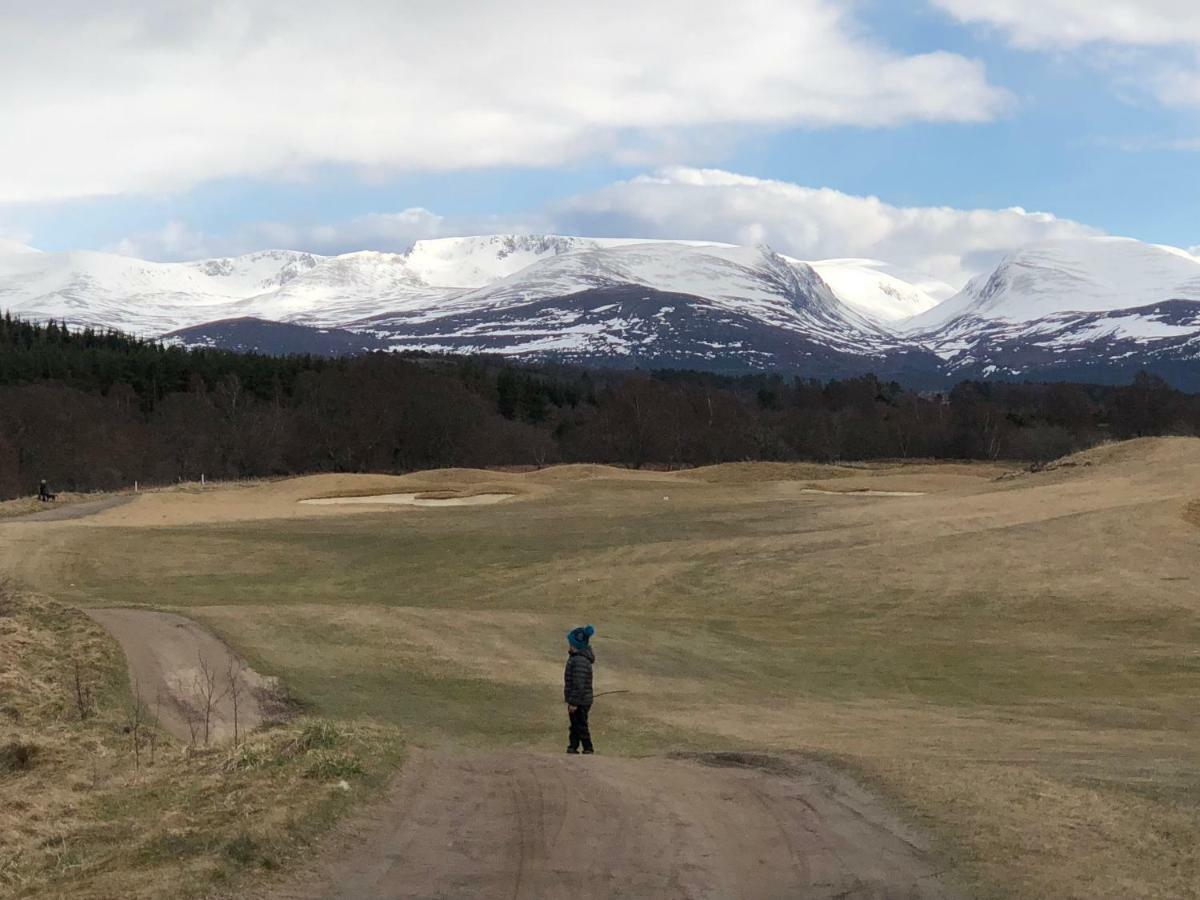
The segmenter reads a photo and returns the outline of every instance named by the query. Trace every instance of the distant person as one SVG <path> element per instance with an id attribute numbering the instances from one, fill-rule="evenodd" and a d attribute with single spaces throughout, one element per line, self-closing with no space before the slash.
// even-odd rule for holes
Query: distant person
<path id="1" fill-rule="evenodd" d="M 39 492 L 38 499 L 42 502 L 48 502 L 54 500 L 56 495 L 50 492 L 47 481 L 42 479 L 39 485 Z"/>
<path id="2" fill-rule="evenodd" d="M 578 754 L 581 746 L 583 754 L 592 754 L 594 750 L 589 729 L 589 715 L 593 700 L 593 667 L 595 656 L 589 645 L 590 638 L 596 632 L 591 624 L 571 630 L 567 636 L 569 646 L 564 678 L 564 698 L 567 705 L 570 723 L 568 753 Z"/>

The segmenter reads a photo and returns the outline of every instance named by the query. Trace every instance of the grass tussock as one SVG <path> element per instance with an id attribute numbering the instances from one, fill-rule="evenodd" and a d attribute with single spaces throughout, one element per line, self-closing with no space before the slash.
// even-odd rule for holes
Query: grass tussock
<path id="1" fill-rule="evenodd" d="M 255 733 L 237 748 L 187 749 L 162 732 L 142 726 L 137 754 L 127 727 L 131 706 L 122 657 L 106 636 L 80 613 L 46 598 L 23 596 L 0 586 L 0 698 L 4 740 L 0 745 L 0 897 L 159 897 L 168 883 L 174 897 L 238 896 L 252 881 L 283 866 L 355 801 L 376 792 L 398 763 L 402 745 L 392 729 L 300 719 Z"/>
<path id="2" fill-rule="evenodd" d="M 0 776 L 25 771 L 31 768 L 39 750 L 36 744 L 11 741 L 5 744 L 0 745 Z"/>

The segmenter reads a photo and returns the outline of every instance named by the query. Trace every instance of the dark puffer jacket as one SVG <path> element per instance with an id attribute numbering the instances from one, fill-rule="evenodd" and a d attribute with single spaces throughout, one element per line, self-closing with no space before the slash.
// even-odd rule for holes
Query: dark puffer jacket
<path id="1" fill-rule="evenodd" d="M 567 704 L 581 707 L 593 705 L 593 666 L 595 659 L 594 652 L 588 647 L 580 649 L 570 648 L 564 676 L 564 699 Z"/>

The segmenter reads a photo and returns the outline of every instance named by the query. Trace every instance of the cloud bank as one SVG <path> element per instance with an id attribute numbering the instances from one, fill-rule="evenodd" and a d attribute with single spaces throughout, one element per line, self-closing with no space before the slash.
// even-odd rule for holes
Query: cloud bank
<path id="1" fill-rule="evenodd" d="M 708 240 L 742 244 L 767 243 L 778 251 L 801 258 L 862 257 L 885 260 L 960 288 L 971 277 L 991 269 L 1003 255 L 1034 241 L 1098 234 L 1098 230 L 1045 213 L 1031 213 L 1020 209 L 963 210 L 946 207 L 897 207 L 878 199 L 710 169 L 672 167 L 575 196 L 519 217 L 453 218 L 422 209 L 371 215 L 311 228 L 264 222 L 225 236 L 205 236 L 174 222 L 161 232 L 134 236 L 113 249 L 136 256 L 160 259 L 181 259 L 238 254 L 271 246 L 330 254 L 365 249 L 401 251 L 417 239 L 495 232 L 560 233 L 596 236 Z"/>
<path id="2" fill-rule="evenodd" d="M 334 12 L 325 0 L 254 0 L 166 3 L 155 0 L 61 0 L 47 4 L 7 4 L 0 34 L 0 202 L 31 202 L 131 192 L 172 192 L 215 177 L 302 176 L 318 165 L 350 165 L 369 173 L 502 166 L 550 166 L 596 158 L 652 163 L 688 161 L 691 146 L 707 147 L 721 129 L 844 126 L 882 127 L 914 122 L 977 122 L 992 119 L 1008 105 L 1008 93 L 989 84 L 981 63 L 950 52 L 901 53 L 860 32 L 843 0 L 610 0 L 601 6 L 557 0 L 346 0 Z"/>
<path id="3" fill-rule="evenodd" d="M 1099 44 L 1121 52 L 1105 57 L 1105 65 L 1113 69 L 1117 85 L 1124 91 L 1145 91 L 1167 106 L 1200 107 L 1200 5 L 1193 0 L 931 0 L 960 22 L 985 25 L 1001 31 L 1015 45 L 1026 49 L 1051 50 L 1078 50 Z"/>
<path id="4" fill-rule="evenodd" d="M 988 24 L 1006 32 L 1015 43 L 1027 47 L 1076 47 L 1095 42 L 1149 46 L 1188 43 L 1200 44 L 1200 7 L 1192 0 L 933 0 L 933 3 L 963 22 Z"/>

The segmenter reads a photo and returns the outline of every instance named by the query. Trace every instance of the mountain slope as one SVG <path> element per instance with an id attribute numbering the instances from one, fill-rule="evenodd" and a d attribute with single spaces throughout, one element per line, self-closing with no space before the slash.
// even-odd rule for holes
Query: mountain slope
<path id="1" fill-rule="evenodd" d="M 369 332 L 397 346 L 459 352 L 482 352 L 618 364 L 671 365 L 733 369 L 787 368 L 819 373 L 823 364 L 844 373 L 870 359 L 873 366 L 885 367 L 887 355 L 906 351 L 895 337 L 839 300 L 811 266 L 791 261 L 765 248 L 642 242 L 567 252 L 549 256 L 496 283 L 447 299 L 439 305 L 397 309 L 347 324 L 349 329 Z"/>
<path id="2" fill-rule="evenodd" d="M 268 251 L 230 259 L 217 259 L 188 263 L 154 263 L 116 255 L 84 251 L 60 253 L 19 252 L 0 247 L 0 308 L 33 320 L 57 319 L 73 324 L 122 329 L 136 334 L 157 335 L 173 329 L 229 316 L 237 300 L 273 291 L 319 264 L 320 257 L 292 251 Z"/>
<path id="3" fill-rule="evenodd" d="M 977 330 L 969 343 L 956 350 L 953 343 L 940 344 L 945 371 L 953 377 L 1018 377 L 1035 380 L 1065 380 L 1101 383 L 1126 383 L 1141 370 L 1153 371 L 1185 389 L 1200 390 L 1200 302 L 1192 300 L 1171 300 L 1142 307 L 1089 313 L 1057 313 L 1029 323 L 992 323 Z"/>
<path id="4" fill-rule="evenodd" d="M 1025 248 L 1005 258 L 989 277 L 973 279 L 962 292 L 942 304 L 905 322 L 905 329 L 913 334 L 940 331 L 958 320 L 1034 321 L 1053 314 L 1071 312 L 1097 312 L 1135 308 L 1170 299 L 1200 299 L 1200 259 L 1178 248 L 1147 244 L 1126 238 L 1096 237 L 1042 242 Z"/>
<path id="5" fill-rule="evenodd" d="M 988 277 L 975 279 L 954 298 L 902 324 L 910 337 L 938 355 L 951 375 L 1080 378 L 1107 381 L 1144 368 L 1170 375 L 1178 383 L 1200 380 L 1200 260 L 1185 251 L 1126 239 L 1102 237 L 1049 242 L 1030 246 L 1008 257 Z"/>
<path id="6" fill-rule="evenodd" d="M 294 354 L 335 357 L 356 355 L 372 351 L 388 349 L 388 345 L 371 335 L 338 329 L 326 329 L 245 317 L 215 321 L 182 329 L 163 335 L 163 343 L 192 347 L 208 347 L 237 352 L 279 356 Z"/>
<path id="7" fill-rule="evenodd" d="M 711 245 L 691 246 L 669 243 L 639 243 L 567 253 L 545 259 L 499 282 L 461 296 L 429 313 L 474 311 L 480 313 L 546 299 L 564 300 L 582 292 L 640 287 L 692 298 L 694 302 L 739 315 L 750 315 L 767 325 L 802 331 L 860 352 L 892 341 L 885 331 L 841 302 L 808 264 L 792 262 L 768 249 Z"/>
<path id="8" fill-rule="evenodd" d="M 929 277 L 903 271 L 882 261 L 866 259 L 832 259 L 809 263 L 839 299 L 861 314 L 886 325 L 894 326 L 922 313 L 927 312 L 955 294 L 955 288 Z"/>

